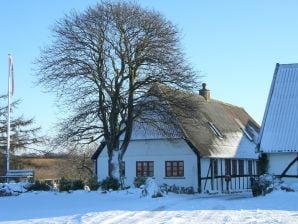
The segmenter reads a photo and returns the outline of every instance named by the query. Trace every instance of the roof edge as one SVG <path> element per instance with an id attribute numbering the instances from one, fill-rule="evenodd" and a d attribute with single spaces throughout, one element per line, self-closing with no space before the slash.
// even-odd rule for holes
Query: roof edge
<path id="1" fill-rule="evenodd" d="M 260 149 L 263 133 L 266 124 L 267 114 L 268 116 L 268 111 L 270 106 L 273 93 L 276 81 L 277 74 L 279 70 L 280 64 L 278 63 L 276 63 L 276 65 L 273 78 L 272 81 L 269 93 L 267 99 L 267 101 L 264 114 L 261 125 L 261 129 L 259 135 L 258 141 L 257 142 L 257 146 L 258 144 L 257 150 L 260 151 Z"/>
<path id="2" fill-rule="evenodd" d="M 106 145 L 106 142 L 101 142 L 99 146 L 93 155 L 92 154 L 91 160 L 97 160 L 98 157 L 101 153 Z"/>

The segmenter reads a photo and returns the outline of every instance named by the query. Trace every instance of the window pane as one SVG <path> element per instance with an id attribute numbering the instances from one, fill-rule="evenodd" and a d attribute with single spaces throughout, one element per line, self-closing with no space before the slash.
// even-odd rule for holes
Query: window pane
<path id="1" fill-rule="evenodd" d="M 248 174 L 251 175 L 253 174 L 252 169 L 252 162 L 250 159 L 248 162 Z"/>
<path id="2" fill-rule="evenodd" d="M 230 175 L 231 173 L 231 160 L 229 159 L 225 159 L 225 173 L 226 175 Z"/>
<path id="3" fill-rule="evenodd" d="M 237 175 L 237 160 L 232 160 L 232 175 L 235 175 L 233 176 Z"/>
<path id="4" fill-rule="evenodd" d="M 213 162 L 213 168 L 214 176 L 218 176 L 218 162 L 219 161 L 215 160 Z"/>
<path id="5" fill-rule="evenodd" d="M 244 160 L 239 160 L 238 163 L 239 175 L 244 175 Z"/>

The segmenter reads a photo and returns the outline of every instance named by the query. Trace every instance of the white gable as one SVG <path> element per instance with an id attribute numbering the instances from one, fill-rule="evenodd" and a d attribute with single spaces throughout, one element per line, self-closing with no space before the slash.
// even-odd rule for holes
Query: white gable
<path id="1" fill-rule="evenodd" d="M 298 152 L 298 64 L 277 64 L 270 91 L 262 126 L 260 137 L 260 150 L 264 152 Z"/>

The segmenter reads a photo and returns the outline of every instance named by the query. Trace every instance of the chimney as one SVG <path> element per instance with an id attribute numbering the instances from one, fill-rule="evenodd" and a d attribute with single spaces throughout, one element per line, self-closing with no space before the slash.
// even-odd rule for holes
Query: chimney
<path id="1" fill-rule="evenodd" d="M 204 97 L 207 102 L 211 101 L 210 100 L 210 90 L 206 89 L 206 83 L 204 83 L 202 84 L 202 88 L 203 89 L 199 90 L 199 94 Z"/>

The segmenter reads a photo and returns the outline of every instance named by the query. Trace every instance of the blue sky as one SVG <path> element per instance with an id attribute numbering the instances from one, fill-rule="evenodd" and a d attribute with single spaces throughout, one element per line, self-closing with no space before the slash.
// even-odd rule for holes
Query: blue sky
<path id="1" fill-rule="evenodd" d="M 229 103 L 244 107 L 257 122 L 261 123 L 274 70 L 276 63 L 293 63 L 298 62 L 298 1 L 252 0 L 248 1 L 224 0 L 212 1 L 190 0 L 186 1 L 178 0 L 140 0 L 139 3 L 145 7 L 154 8 L 178 26 L 182 34 L 182 45 L 191 64 L 204 76 L 202 81 L 207 83 L 213 98 Z M 0 25 L 1 29 L 0 42 L 0 94 L 5 94 L 7 90 L 7 75 L 8 71 L 7 58 L 8 53 L 12 54 L 14 59 L 15 79 L 15 92 L 14 99 L 21 99 L 22 102 L 18 110 L 13 113 L 22 113 L 26 117 L 34 117 L 37 124 L 42 126 L 44 132 L 55 132 L 55 122 L 64 115 L 55 107 L 54 94 L 45 93 L 43 88 L 35 86 L 34 66 L 33 61 L 39 56 L 39 48 L 50 43 L 51 33 L 50 29 L 56 21 L 72 10 L 83 11 L 89 6 L 93 5 L 98 1 L 92 0 L 0 0 Z"/>

